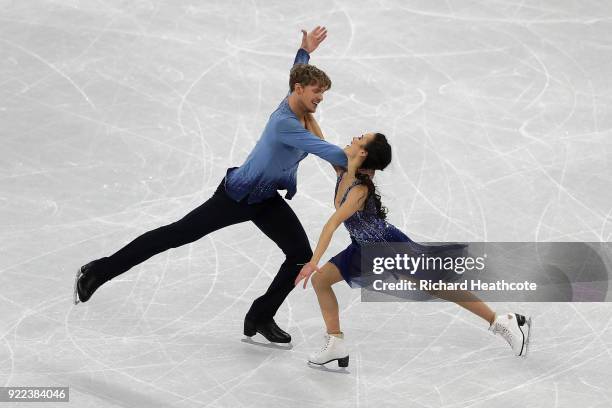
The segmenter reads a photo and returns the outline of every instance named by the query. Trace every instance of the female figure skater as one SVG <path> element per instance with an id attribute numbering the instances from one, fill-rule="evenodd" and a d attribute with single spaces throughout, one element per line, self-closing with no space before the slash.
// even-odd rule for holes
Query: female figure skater
<path id="1" fill-rule="evenodd" d="M 305 289 L 310 276 L 316 271 L 312 278 L 312 284 L 315 290 L 327 331 L 326 342 L 323 348 L 309 357 L 309 363 L 321 365 L 337 360 L 340 367 L 348 367 L 349 355 L 340 326 L 338 304 L 332 285 L 342 280 L 350 284 L 352 280 L 360 275 L 360 249 L 362 244 L 382 242 L 403 242 L 408 243 L 422 253 L 431 253 L 431 248 L 452 249 L 452 244 L 435 247 L 415 243 L 398 229 L 386 221 L 386 210 L 382 205 L 370 175 L 375 170 L 382 170 L 391 162 L 391 148 L 383 134 L 377 133 L 367 133 L 361 136 L 353 138 L 351 144 L 344 148 L 348 161 L 348 169 L 336 167 L 337 179 L 334 201 L 335 212 L 324 226 L 311 260 L 304 265 L 295 281 L 296 286 L 303 278 Z M 454 302 L 482 318 L 489 324 L 489 330 L 494 334 L 499 334 L 508 342 L 517 356 L 526 356 L 531 324 L 531 318 L 515 313 L 506 313 L 498 315 L 479 299 L 469 291 L 456 291 L 432 291 L 428 293 L 439 298 Z M 320 268 L 317 266 L 322 256 L 328 247 L 334 232 L 342 222 L 349 232 L 352 242 L 346 249 L 332 258 Z M 308 115 L 307 125 L 312 132 L 322 138 L 321 131 L 312 115 Z M 465 245 L 453 244 L 459 247 Z"/>

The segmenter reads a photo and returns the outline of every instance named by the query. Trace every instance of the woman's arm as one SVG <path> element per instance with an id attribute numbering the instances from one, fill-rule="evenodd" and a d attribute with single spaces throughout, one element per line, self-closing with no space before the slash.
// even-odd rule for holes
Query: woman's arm
<path id="1" fill-rule="evenodd" d="M 320 127 L 313 114 L 311 113 L 307 113 L 304 118 L 305 118 L 306 125 L 306 129 L 317 136 L 318 137 L 323 140 L 325 140 L 324 136 Z"/>
<path id="2" fill-rule="evenodd" d="M 349 193 L 345 201 L 335 212 L 329 219 L 324 226 L 319 238 L 316 248 L 310 261 L 310 262 L 317 266 L 329 245 L 332 237 L 337 228 L 347 219 L 362 207 L 363 203 L 367 194 L 367 186 L 355 186 Z"/>
<path id="3" fill-rule="evenodd" d="M 345 201 L 335 212 L 329 219 L 323 228 L 318 241 L 316 248 L 310 261 L 304 265 L 295 281 L 296 286 L 304 278 L 304 289 L 306 286 L 309 278 L 314 272 L 318 270 L 318 264 L 321 258 L 329 246 L 332 237 L 338 226 L 351 216 L 357 211 L 360 210 L 367 195 L 368 191 L 367 186 L 355 186 L 349 193 Z"/>
<path id="4" fill-rule="evenodd" d="M 306 129 L 318 137 L 322 140 L 325 140 L 324 136 L 320 127 L 313 114 L 308 112 L 305 116 Z M 338 177 L 345 169 L 339 166 L 331 164 L 336 173 Z"/>

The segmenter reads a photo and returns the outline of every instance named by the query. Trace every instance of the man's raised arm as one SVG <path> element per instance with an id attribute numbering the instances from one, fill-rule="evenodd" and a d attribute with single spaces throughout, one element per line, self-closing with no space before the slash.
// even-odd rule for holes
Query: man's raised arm
<path id="1" fill-rule="evenodd" d="M 317 26 L 309 33 L 307 33 L 306 30 L 301 29 L 302 35 L 302 41 L 300 49 L 304 50 L 308 55 L 315 51 L 318 46 L 324 41 L 327 35 L 327 30 L 325 27 Z M 296 55 L 296 63 L 298 63 Z M 304 62 L 299 63 L 307 63 L 308 61 Z"/>
<path id="2" fill-rule="evenodd" d="M 302 34 L 302 40 L 300 48 L 297 52 L 294 61 L 293 65 L 300 64 L 309 64 L 310 54 L 315 51 L 321 42 L 324 41 L 327 35 L 327 29 L 324 27 L 318 26 L 309 33 L 308 34 L 305 30 L 301 30 Z"/>

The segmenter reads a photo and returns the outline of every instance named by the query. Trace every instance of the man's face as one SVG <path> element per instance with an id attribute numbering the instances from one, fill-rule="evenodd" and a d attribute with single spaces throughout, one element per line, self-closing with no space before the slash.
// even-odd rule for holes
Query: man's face
<path id="1" fill-rule="evenodd" d="M 315 83 L 316 84 L 304 86 L 300 84 L 296 84 L 295 90 L 298 96 L 305 111 L 310 113 L 314 113 L 319 103 L 323 102 L 323 94 L 328 88 L 322 87 Z"/>

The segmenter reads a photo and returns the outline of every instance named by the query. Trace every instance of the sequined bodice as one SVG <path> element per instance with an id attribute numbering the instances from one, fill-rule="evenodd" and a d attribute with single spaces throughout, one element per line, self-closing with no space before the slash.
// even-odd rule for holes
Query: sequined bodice
<path id="1" fill-rule="evenodd" d="M 358 211 L 344 221 L 344 225 L 348 231 L 353 241 L 361 245 L 363 244 L 379 242 L 402 242 L 411 241 L 408 237 L 384 219 L 378 218 L 374 196 L 369 196 L 366 201 L 363 210 Z M 345 191 L 340 202 L 340 206 L 345 201 L 350 190 L 357 185 L 361 183 L 359 180 L 355 180 Z M 334 199 L 338 193 L 338 187 L 345 173 L 338 176 L 336 185 Z"/>

